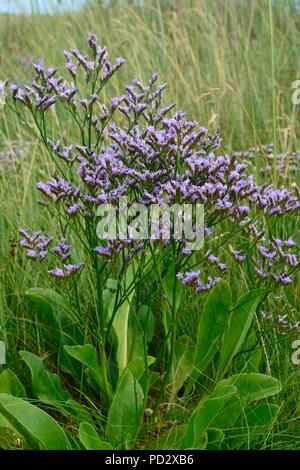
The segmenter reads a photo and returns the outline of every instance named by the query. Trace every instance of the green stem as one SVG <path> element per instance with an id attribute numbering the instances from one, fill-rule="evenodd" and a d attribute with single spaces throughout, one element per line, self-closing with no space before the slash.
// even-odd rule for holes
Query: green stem
<path id="1" fill-rule="evenodd" d="M 152 418 L 152 423 L 157 416 L 159 408 L 161 404 L 163 396 L 166 390 L 165 390 L 169 382 L 170 376 L 171 378 L 172 382 L 174 378 L 172 369 L 174 368 L 175 356 L 175 350 L 177 331 L 177 310 L 176 306 L 177 292 L 178 280 L 175 276 L 173 290 L 173 298 L 171 311 L 172 323 L 169 330 L 167 337 L 171 336 L 170 337 L 170 351 L 167 363 L 166 371 L 164 375 L 160 390 L 160 394 L 156 403 Z"/>
<path id="2" fill-rule="evenodd" d="M 102 284 L 100 280 L 101 274 L 99 267 L 97 255 L 93 255 L 93 261 L 96 273 L 96 285 L 98 300 L 98 317 L 100 332 L 99 350 L 100 354 L 100 364 L 103 380 L 104 391 L 108 402 L 111 403 L 113 397 L 113 393 L 112 388 L 108 379 L 108 375 L 107 373 L 108 367 L 106 355 L 106 334 L 104 313 L 103 306 L 102 288 Z"/>

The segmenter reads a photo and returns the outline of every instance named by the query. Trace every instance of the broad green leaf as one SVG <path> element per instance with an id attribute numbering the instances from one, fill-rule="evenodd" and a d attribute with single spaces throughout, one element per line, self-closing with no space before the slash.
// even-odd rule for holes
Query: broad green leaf
<path id="1" fill-rule="evenodd" d="M 218 383 L 215 390 L 218 391 L 219 387 L 222 388 L 225 386 L 234 385 L 238 390 L 239 396 L 243 403 L 248 404 L 259 400 L 264 399 L 277 394 L 282 390 L 282 386 L 279 380 L 271 376 L 263 374 L 257 373 L 243 373 L 241 374 L 237 374 L 225 379 Z"/>
<path id="2" fill-rule="evenodd" d="M 0 393 L 3 393 L 11 395 L 22 398 L 26 398 L 26 393 L 23 386 L 16 375 L 9 369 L 5 369 L 0 375 Z M 13 432 L 14 428 L 10 422 L 2 415 L 0 413 L 0 427 L 6 428 L 8 433 Z M 0 431 L 0 440 L 1 438 L 1 429 Z M 9 432 L 8 427 L 10 430 Z"/>
<path id="3" fill-rule="evenodd" d="M 51 289 L 34 287 L 27 290 L 25 294 L 36 306 L 44 316 L 44 318 L 51 327 L 52 329 L 52 334 L 57 334 L 58 332 L 62 339 L 64 344 L 68 344 L 75 340 L 82 339 L 83 335 L 77 323 L 77 321 L 73 311 L 69 308 L 67 300 L 62 296 L 53 290 Z"/>
<path id="4" fill-rule="evenodd" d="M 133 360 L 128 364 L 128 368 L 132 374 L 135 379 L 139 381 L 145 371 L 145 359 L 143 358 L 137 358 Z M 149 367 L 155 362 L 155 358 L 151 356 L 147 356 L 147 360 L 148 366 Z"/>
<path id="5" fill-rule="evenodd" d="M 96 348 L 89 344 L 84 344 L 86 345 L 66 346 L 65 345 L 65 349 L 68 354 L 86 367 L 91 376 L 99 387 L 101 387 L 103 382 L 102 380 L 102 376 L 98 361 Z"/>
<path id="6" fill-rule="evenodd" d="M 168 268 L 163 278 L 163 288 L 168 300 L 170 305 L 175 307 L 176 312 L 179 308 L 181 303 L 181 299 L 183 290 L 183 286 L 181 282 L 177 279 L 176 275 L 176 271 L 174 261 Z"/>
<path id="7" fill-rule="evenodd" d="M 271 424 L 281 408 L 277 405 L 272 403 L 262 403 L 257 406 L 249 411 L 246 416 L 247 425 L 251 428 L 256 428 L 252 430 L 257 434 L 264 433 L 265 427 Z"/>
<path id="8" fill-rule="evenodd" d="M 63 430 L 55 420 L 43 410 L 22 399 L 6 394 L 0 394 L 0 413 L 3 414 L 6 419 L 10 421 L 17 430 L 33 441 L 41 448 L 48 450 L 66 450 L 71 447 Z"/>
<path id="9" fill-rule="evenodd" d="M 251 437 L 251 439 L 265 434 L 270 426 L 272 425 L 280 409 L 278 405 L 270 403 L 263 403 L 247 411 L 244 417 L 242 425 L 239 426 L 239 435 L 228 439 L 227 444 L 230 449 L 233 449 L 242 445 L 244 441 L 248 442 L 249 434 Z"/>
<path id="10" fill-rule="evenodd" d="M 298 393 L 300 392 L 300 370 L 295 370 L 297 371 L 292 372 L 285 381 L 284 383 L 284 387 L 285 389 L 288 388 L 288 390 L 293 392 Z"/>
<path id="11" fill-rule="evenodd" d="M 223 430 L 225 430 L 233 427 L 237 421 L 244 411 L 245 407 L 237 393 L 236 395 L 232 396 L 230 400 L 226 403 L 226 407 L 222 408 L 214 417 L 210 425 L 213 428 L 217 428 Z"/>
<path id="12" fill-rule="evenodd" d="M 61 407 L 65 412 L 72 416 L 75 420 L 76 422 L 80 421 L 84 421 L 92 423 L 93 419 L 87 410 L 83 405 L 76 401 L 72 399 L 68 399 Z"/>
<path id="13" fill-rule="evenodd" d="M 129 363 L 127 367 L 133 375 L 134 379 L 138 381 L 144 393 L 150 388 L 157 379 L 156 374 L 150 371 L 149 376 L 145 370 L 145 358 L 136 358 Z M 155 362 L 155 358 L 151 356 L 147 356 L 148 368 Z"/>
<path id="14" fill-rule="evenodd" d="M 80 424 L 79 431 L 79 438 L 81 442 L 87 450 L 113 450 L 113 449 L 109 442 L 101 441 L 94 427 L 89 423 L 84 422 Z"/>
<path id="15" fill-rule="evenodd" d="M 109 314 L 109 309 L 110 309 L 113 302 L 114 297 L 115 299 L 115 294 L 109 289 L 104 289 L 102 293 L 103 308 L 103 312 L 106 319 L 107 318 Z"/>
<path id="16" fill-rule="evenodd" d="M 223 431 L 219 429 L 215 428 L 209 428 L 207 431 L 207 441 L 208 439 L 207 446 L 207 450 L 219 450 L 222 444 L 224 437 L 225 436 Z"/>
<path id="17" fill-rule="evenodd" d="M 35 396 L 45 403 L 49 403 L 72 416 L 73 419 L 83 421 L 91 421 L 91 418 L 89 414 L 81 404 L 70 398 L 70 394 L 65 390 L 62 387 L 59 375 L 51 373 L 46 369 L 42 360 L 37 356 L 27 351 L 20 351 L 19 353 L 21 357 L 26 363 L 31 370 L 32 384 L 32 391 Z"/>
<path id="18" fill-rule="evenodd" d="M 110 278 L 108 280 L 107 278 L 106 285 L 107 289 L 109 289 L 113 291 L 115 291 L 117 288 L 118 284 L 118 280 Z"/>
<path id="19" fill-rule="evenodd" d="M 282 388 L 281 383 L 275 378 L 267 375 L 255 373 L 244 373 L 246 374 L 235 375 L 223 380 L 217 384 L 214 393 L 220 393 L 224 386 L 234 385 L 237 389 L 238 395 L 233 397 L 227 404 L 225 408 L 216 415 L 212 423 L 212 427 L 216 427 L 220 429 L 226 429 L 232 427 L 240 416 L 245 414 L 246 408 L 253 402 L 278 394 Z"/>
<path id="20" fill-rule="evenodd" d="M 132 449 L 135 443 L 135 437 L 140 425 L 142 414 L 144 409 L 143 405 L 144 395 L 141 387 L 138 381 L 133 376 L 129 369 L 127 367 L 121 376 L 111 405 L 109 411 L 107 421 L 107 438 L 114 448 L 119 449 Z"/>
<path id="21" fill-rule="evenodd" d="M 162 323 L 164 328 L 166 339 L 166 344 L 168 349 L 168 353 L 170 354 L 171 344 L 171 335 L 168 333 L 171 331 L 172 325 L 172 317 L 170 309 L 166 302 L 162 302 Z"/>
<path id="22" fill-rule="evenodd" d="M 149 306 L 143 305 L 136 311 L 131 310 L 129 317 L 128 326 L 129 359 L 131 361 L 144 355 L 146 345 L 152 338 L 154 334 L 155 323 L 154 316 Z"/>
<path id="23" fill-rule="evenodd" d="M 84 339 L 83 331 L 80 327 L 77 319 L 73 311 L 69 308 L 67 300 L 62 296 L 53 290 L 45 288 L 34 287 L 27 290 L 25 294 L 28 298 L 42 314 L 44 323 L 49 327 L 49 331 L 48 340 L 58 353 L 60 366 L 73 374 L 77 372 L 72 366 L 72 362 L 62 347 L 65 345 L 73 345 L 83 343 Z"/>
<path id="24" fill-rule="evenodd" d="M 239 371 L 248 372 L 259 372 L 259 366 L 261 362 L 262 354 L 261 348 L 252 324 L 252 327 L 250 328 L 247 336 L 239 354 L 234 360 L 234 366 L 235 370 Z"/>
<path id="25" fill-rule="evenodd" d="M 129 315 L 132 301 L 134 294 L 134 288 L 132 287 L 134 276 L 135 263 L 131 262 L 125 274 L 123 281 L 123 287 L 127 295 L 126 295 L 125 299 L 115 313 L 114 311 L 116 293 L 112 298 L 108 313 L 108 320 L 113 318 L 112 325 L 115 336 L 116 348 L 116 357 L 118 368 L 122 371 L 125 369 L 129 361 L 130 346 L 128 343 Z"/>
<path id="26" fill-rule="evenodd" d="M 26 398 L 26 393 L 24 388 L 17 376 L 9 369 L 5 369 L 0 375 L 0 393 L 4 393 L 12 395 L 16 397 L 25 398 Z"/>
<path id="27" fill-rule="evenodd" d="M 175 347 L 175 364 L 173 365 L 172 382 L 172 391 L 174 395 L 176 395 L 190 375 L 193 365 L 193 359 L 195 348 L 194 342 L 189 336 L 183 335 L 178 338 Z"/>
<path id="28" fill-rule="evenodd" d="M 62 389 L 60 379 L 58 375 L 47 371 L 42 360 L 37 356 L 27 351 L 20 351 L 19 354 L 28 366 L 30 368 L 32 380 L 32 389 L 34 396 L 45 402 L 53 402 L 63 403 L 70 398 L 69 393 Z"/>
<path id="29" fill-rule="evenodd" d="M 184 442 L 185 436 L 181 442 L 181 448 L 185 450 L 204 450 L 207 448 L 208 440 L 208 436 L 207 432 L 203 432 L 202 434 L 196 437 L 191 448 L 189 445 L 187 448 Z"/>
<path id="30" fill-rule="evenodd" d="M 186 391 L 188 395 L 193 385 L 200 373 L 205 371 L 205 370 L 216 353 L 217 347 L 217 343 L 220 337 L 224 332 L 228 319 L 231 301 L 231 290 L 227 282 L 224 281 L 217 284 L 212 290 L 205 305 L 199 321 L 196 345 L 193 361 L 193 370 Z"/>
<path id="31" fill-rule="evenodd" d="M 145 373 L 140 377 L 139 382 L 144 392 L 147 390 L 149 391 L 152 386 L 160 379 L 160 374 L 157 372 L 153 372 L 151 371 L 148 377 L 146 373 Z"/>
<path id="32" fill-rule="evenodd" d="M 116 314 L 113 324 L 114 329 L 117 339 L 117 346 L 116 357 L 118 366 L 121 371 L 125 369 L 128 363 L 129 357 L 128 332 L 128 323 L 130 308 L 130 304 L 133 297 L 133 292 L 126 301 L 121 305 Z"/>
<path id="33" fill-rule="evenodd" d="M 151 443 L 148 449 L 153 450 L 180 450 L 183 438 L 186 432 L 186 428 L 187 428 L 186 424 L 182 424 L 175 426 L 168 430 L 164 432 L 155 440 Z"/>
<path id="34" fill-rule="evenodd" d="M 187 424 L 187 431 L 182 443 L 182 449 L 202 449 L 201 445 L 203 444 L 204 437 L 206 434 L 206 444 L 208 439 L 207 432 L 208 428 L 214 427 L 212 424 L 215 418 L 237 392 L 237 388 L 232 385 L 227 385 L 221 386 L 216 390 L 207 398 L 202 399 L 199 404 L 193 412 Z"/>
<path id="35" fill-rule="evenodd" d="M 134 360 L 144 356 L 145 351 L 146 341 L 145 336 L 142 330 L 138 315 L 140 313 L 135 310 L 131 310 L 130 314 L 128 318 L 128 330 L 127 334 L 128 340 L 128 363 Z"/>
<path id="36" fill-rule="evenodd" d="M 295 370 L 294 372 L 289 375 L 286 379 L 284 383 L 284 389 L 287 393 L 284 403 L 284 408 L 289 408 L 296 405 L 296 412 L 299 413 L 300 409 L 300 400 L 299 402 L 300 394 L 300 370 Z"/>
<path id="37" fill-rule="evenodd" d="M 149 306 L 145 305 L 142 305 L 139 310 L 138 317 L 141 328 L 145 336 L 146 341 L 148 342 L 152 340 L 154 334 L 155 328 L 155 319 L 154 315 Z"/>
<path id="38" fill-rule="evenodd" d="M 240 298 L 237 305 L 229 315 L 228 325 L 225 332 L 217 374 L 217 381 L 221 379 L 229 368 L 234 357 L 240 349 L 246 337 L 250 327 L 258 304 L 265 292 L 263 289 L 257 289 L 247 293 Z"/>

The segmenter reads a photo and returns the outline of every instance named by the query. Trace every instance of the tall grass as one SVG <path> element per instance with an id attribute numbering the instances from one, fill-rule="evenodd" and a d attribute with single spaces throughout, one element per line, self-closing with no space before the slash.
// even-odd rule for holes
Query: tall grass
<path id="1" fill-rule="evenodd" d="M 23 79 L 28 71 L 20 72 L 18 58 L 47 57 L 47 62 L 52 63 L 62 62 L 60 44 L 80 46 L 87 30 L 94 30 L 115 55 L 121 55 L 127 58 L 128 64 L 120 79 L 145 78 L 154 70 L 158 71 L 163 79 L 170 84 L 169 94 L 189 115 L 214 127 L 221 126 L 226 147 L 242 148 L 263 142 L 271 142 L 276 137 L 279 147 L 295 146 L 298 129 L 297 122 L 298 109 L 294 109 L 291 100 L 291 82 L 297 78 L 299 63 L 298 51 L 299 47 L 299 13 L 292 11 L 287 2 L 277 1 L 275 6 L 269 11 L 269 0 L 238 1 L 234 0 L 191 0 L 163 1 L 149 0 L 141 6 L 125 2 L 112 8 L 102 8 L 96 1 L 94 8 L 87 8 L 85 12 L 56 17 L 1 17 L 0 39 L 1 43 L 0 60 L 1 74 Z M 274 136 L 273 122 L 279 132 Z M 116 90 L 121 86 L 115 83 Z"/>
<path id="2" fill-rule="evenodd" d="M 110 7 L 101 6 L 101 2 L 94 1 L 93 6 L 78 13 L 56 16 L 0 16 L 0 80 L 8 76 L 15 81 L 25 81 L 31 74 L 26 63 L 46 56 L 48 65 L 63 63 L 61 47 L 83 46 L 88 31 L 96 31 L 102 44 L 107 44 L 112 57 L 122 56 L 127 59 L 127 64 L 113 81 L 114 93 L 122 94 L 121 84 L 134 78 L 147 79 L 153 71 L 158 71 L 162 80 L 169 84 L 166 94 L 171 101 L 176 101 L 178 108 L 185 110 L 191 119 L 195 119 L 212 130 L 221 127 L 222 145 L 224 151 L 238 150 L 273 142 L 278 151 L 298 149 L 300 132 L 298 107 L 292 104 L 292 82 L 300 77 L 299 35 L 300 15 L 287 1 L 250 0 L 147 0 L 141 6 L 130 2 L 113 2 Z M 21 348 L 32 350 L 44 357 L 48 352 L 40 319 L 25 302 L 23 293 L 26 286 L 50 284 L 27 263 L 23 265 L 14 255 L 9 238 L 16 238 L 18 226 L 38 226 L 45 230 L 51 226 L 51 221 L 32 210 L 38 197 L 33 182 L 51 171 L 39 146 L 35 142 L 12 162 L 0 162 L 0 334 L 7 342 L 10 364 L 15 360 L 18 373 L 22 378 L 23 371 L 18 362 L 17 350 Z M 287 390 L 287 398 L 282 411 L 281 421 L 263 443 L 254 441 L 244 445 L 252 448 L 298 448 L 300 444 L 296 405 L 299 391 L 293 383 Z M 292 352 L 290 340 L 277 338 L 272 330 L 265 335 L 265 360 L 274 375 L 284 380 L 294 367 L 289 360 Z M 270 300 L 269 308 L 275 315 L 288 313 L 295 320 L 300 319 L 299 277 L 292 287 Z M 4 106 L 0 111 L 0 141 L 32 140 L 32 136 L 22 128 Z M 274 182 L 282 181 L 299 184 L 298 173 L 290 175 L 288 171 L 281 175 L 274 173 L 269 176 Z M 187 306 L 186 316 L 182 323 L 183 330 L 190 327 L 189 308 L 198 309 L 191 301 Z M 289 221 L 299 242 L 299 216 Z M 231 278 L 233 288 L 239 291 L 240 279 Z M 72 131 L 66 123 L 63 133 L 67 138 Z M 259 167 L 265 162 L 257 160 L 254 165 L 259 177 Z"/>

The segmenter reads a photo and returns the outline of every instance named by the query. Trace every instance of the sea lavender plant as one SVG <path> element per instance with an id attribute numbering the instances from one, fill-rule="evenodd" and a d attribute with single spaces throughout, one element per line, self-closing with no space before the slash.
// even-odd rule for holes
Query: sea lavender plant
<path id="1" fill-rule="evenodd" d="M 241 161 L 254 164 L 260 161 L 264 162 L 259 169 L 260 173 L 265 176 L 271 174 L 275 170 L 280 178 L 286 180 L 288 176 L 293 173 L 297 173 L 299 169 L 300 154 L 299 150 L 295 151 L 289 151 L 276 154 L 274 152 L 274 147 L 272 143 L 267 145 L 261 145 L 257 148 L 253 147 L 245 151 L 236 151 L 233 155 Z"/>
<path id="2" fill-rule="evenodd" d="M 268 229 L 273 219 L 283 223 L 284 217 L 299 212 L 300 205 L 299 196 L 295 191 L 269 184 L 259 185 L 248 171 L 247 163 L 239 161 L 236 155 L 221 155 L 219 130 L 213 134 L 193 120 L 189 121 L 184 112 L 175 112 L 168 117 L 176 104 L 163 105 L 163 93 L 167 85 L 158 83 L 158 75 L 154 73 L 145 85 L 137 79 L 125 87 L 124 94 L 104 102 L 103 89 L 126 61 L 118 57 L 114 63 L 109 62 L 107 48 L 99 46 L 97 36 L 91 32 L 88 37 L 88 55 L 84 55 L 75 48 L 64 52 L 69 79 L 59 75 L 56 67 L 47 67 L 43 64 L 33 64 L 34 78 L 30 85 L 10 84 L 12 99 L 9 105 L 32 132 L 29 116 L 36 127 L 34 131 L 55 163 L 56 169 L 49 181 L 38 181 L 37 186 L 52 217 L 59 218 L 62 234 L 55 247 L 53 237 L 37 232 L 30 234 L 28 230 L 22 229 L 23 238 L 20 244 L 31 261 L 47 263 L 49 275 L 59 280 L 76 279 L 85 264 L 92 264 L 98 295 L 95 307 L 100 326 L 99 335 L 101 366 L 106 399 L 112 400 L 112 388 L 107 372 L 107 338 L 118 308 L 127 301 L 134 288 L 143 283 L 148 268 L 154 272 L 153 284 L 164 289 L 165 300 L 173 321 L 166 331 L 166 338 L 171 337 L 169 352 L 171 360 L 174 354 L 180 284 L 193 290 L 200 295 L 212 289 L 230 270 L 224 259 L 224 252 L 230 252 L 236 263 L 244 265 L 252 287 L 265 285 L 267 292 L 277 286 L 290 284 L 299 266 L 293 239 L 282 240 L 272 237 Z M 205 211 L 205 253 L 189 251 L 186 238 L 134 238 L 127 234 L 113 240 L 99 240 L 97 236 L 98 210 L 101 205 L 109 204 L 116 208 L 121 196 L 126 196 L 130 208 L 136 203 L 148 208 L 153 204 L 171 206 L 175 204 L 203 204 Z M 49 110 L 60 105 L 70 114 L 79 142 L 66 142 L 62 135 L 58 141 L 49 137 L 53 117 Z M 133 281 L 127 286 L 118 288 L 114 307 L 110 317 L 105 314 L 103 295 L 105 283 L 111 268 L 119 280 L 128 266 L 134 266 Z M 73 259 L 71 242 L 81 244 L 85 251 L 85 259 Z M 172 295 L 167 295 L 165 277 L 172 271 Z M 168 367 L 163 380 L 166 384 L 172 371 Z"/>

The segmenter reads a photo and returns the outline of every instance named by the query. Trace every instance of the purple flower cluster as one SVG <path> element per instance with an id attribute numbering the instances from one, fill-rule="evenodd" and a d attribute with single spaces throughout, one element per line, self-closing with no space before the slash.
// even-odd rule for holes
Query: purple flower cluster
<path id="1" fill-rule="evenodd" d="M 261 313 L 261 317 L 263 321 L 268 322 L 272 322 L 276 326 L 279 331 L 279 335 L 284 335 L 288 333 L 293 333 L 298 334 L 300 326 L 300 322 L 298 321 L 294 323 L 289 321 L 288 316 L 287 314 L 283 315 L 279 315 L 275 316 L 271 313 L 267 313 L 266 311 L 262 311 Z"/>
<path id="2" fill-rule="evenodd" d="M 83 263 L 78 263 L 76 264 L 65 264 L 63 268 L 57 268 L 51 269 L 47 272 L 52 276 L 59 279 L 66 279 L 72 276 L 80 270 L 83 265 Z"/>
<path id="3" fill-rule="evenodd" d="M 242 250 L 231 250 L 231 254 L 232 254 L 236 261 L 241 262 L 247 259 L 247 257 L 243 254 Z"/>
<path id="4" fill-rule="evenodd" d="M 208 254 L 207 257 L 208 260 L 210 264 L 215 265 L 216 265 L 221 272 L 222 273 L 224 273 L 228 271 L 228 269 L 227 265 L 221 262 L 220 263 L 219 257 L 216 256 L 212 254 Z"/>
<path id="5" fill-rule="evenodd" d="M 76 84 L 78 68 L 82 68 L 88 81 L 95 76 L 99 82 L 99 89 L 107 82 L 124 63 L 125 61 L 119 57 L 113 65 L 108 59 L 107 48 L 98 48 L 98 39 L 95 34 L 90 33 L 88 39 L 88 44 L 92 52 L 92 61 L 87 57 L 82 55 L 77 49 L 71 49 L 71 51 L 64 51 L 66 62 L 66 67 L 71 76 L 73 81 L 69 84 L 65 78 L 57 75 L 57 67 L 45 67 L 43 63 L 37 64 L 32 64 L 35 74 L 34 79 L 31 84 L 24 87 L 14 84 L 10 86 L 14 100 L 29 108 L 33 113 L 40 112 L 44 112 L 56 103 L 57 99 L 70 108 L 75 109 L 77 104 L 75 98 L 79 91 Z M 80 104 L 88 111 L 98 99 L 97 92 L 91 93 L 90 100 L 80 100 Z"/>
<path id="6" fill-rule="evenodd" d="M 47 256 L 51 253 L 57 256 L 62 264 L 62 267 L 58 268 L 58 267 L 48 270 L 48 274 L 59 279 L 65 279 L 70 277 L 80 270 L 84 263 L 70 264 L 65 263 L 72 255 L 72 250 L 71 246 L 67 244 L 65 239 L 61 238 L 57 246 L 54 246 L 50 251 L 50 245 L 53 243 L 54 237 L 49 237 L 41 234 L 41 232 L 35 232 L 31 235 L 27 229 L 20 229 L 20 234 L 24 237 L 20 242 L 20 246 L 26 249 L 26 255 L 28 259 L 44 261 Z"/>
<path id="7" fill-rule="evenodd" d="M 239 262 L 246 260 L 253 262 L 254 268 L 261 278 L 271 278 L 281 285 L 291 281 L 291 270 L 298 266 L 296 256 L 287 251 L 292 245 L 280 240 L 267 240 L 263 229 L 259 230 L 256 219 L 268 220 L 299 212 L 300 205 L 299 196 L 296 192 L 282 187 L 276 188 L 270 184 L 258 185 L 248 171 L 247 163 L 239 161 L 236 155 L 218 155 L 221 139 L 218 132 L 211 134 L 195 121 L 188 121 L 184 112 L 175 112 L 171 118 L 165 117 L 176 105 L 163 106 L 163 94 L 166 84 L 157 84 L 158 75 L 154 73 L 146 85 L 137 80 L 126 86 L 124 96 L 111 98 L 110 103 L 101 103 L 100 93 L 104 85 L 124 63 L 124 59 L 117 59 L 114 65 L 108 61 L 107 48 L 99 48 L 97 36 L 92 33 L 88 35 L 89 56 L 82 55 L 76 48 L 65 52 L 66 66 L 72 77 L 72 83 L 68 84 L 65 78 L 57 76 L 57 69 L 34 64 L 35 76 L 31 86 L 21 88 L 15 84 L 11 86 L 13 98 L 36 113 L 43 113 L 58 100 L 71 109 L 83 137 L 80 145 L 67 145 L 47 139 L 47 144 L 53 155 L 65 169 L 63 173 L 57 173 L 47 182 L 39 182 L 36 186 L 48 202 L 59 206 L 66 219 L 77 218 L 82 223 L 97 224 L 97 208 L 102 204 L 117 205 L 119 197 L 125 195 L 130 204 L 138 203 L 148 207 L 152 204 L 164 205 L 183 204 L 203 204 L 205 209 L 205 235 L 209 238 L 213 231 L 225 220 L 233 227 L 242 231 L 257 244 L 257 256 L 250 259 L 242 249 L 231 249 L 232 256 Z M 105 241 L 99 246 L 90 247 L 100 256 L 111 258 L 126 249 L 126 256 L 130 257 L 146 249 L 153 240 L 135 240 L 126 234 L 122 239 Z M 200 280 L 198 272 L 177 273 L 183 284 L 195 286 L 197 292 L 207 291 L 218 281 L 218 277 L 209 277 L 206 282 Z M 55 277 L 65 278 L 77 271 L 81 265 L 64 265 L 64 268 L 48 271 Z M 69 248 L 63 238 L 53 250 L 64 263 L 69 257 Z M 222 273 L 227 272 L 227 266 L 211 253 L 206 259 Z M 85 98 L 78 92 L 79 68 L 84 75 L 88 92 Z M 192 254 L 187 245 L 187 241 L 183 238 L 176 241 L 185 260 Z M 174 241 L 171 236 L 169 241 L 159 241 L 163 247 Z M 28 250 L 35 250 L 34 240 Z"/>
<path id="8" fill-rule="evenodd" d="M 20 229 L 20 233 L 24 238 L 20 242 L 20 246 L 26 249 L 26 254 L 28 258 L 33 259 L 38 259 L 41 261 L 45 259 L 48 254 L 49 245 L 53 242 L 53 237 L 49 237 L 42 235 L 40 231 L 35 232 L 31 235 L 26 229 Z"/>
<path id="9" fill-rule="evenodd" d="M 207 281 L 205 282 L 200 279 L 200 272 L 196 271 L 198 272 L 188 272 L 184 274 L 181 272 L 177 273 L 177 279 L 180 279 L 183 285 L 187 285 L 195 287 L 195 289 L 197 293 L 204 292 L 209 290 L 215 285 L 216 285 L 219 280 L 219 278 L 218 277 L 214 278 L 208 277 Z"/>
<path id="10" fill-rule="evenodd" d="M 250 148 L 249 150 L 245 151 L 234 152 L 234 156 L 240 160 L 253 163 L 255 159 L 262 160 L 263 164 L 260 168 L 260 173 L 264 176 L 269 174 L 273 171 L 275 166 L 277 172 L 279 176 L 286 176 L 288 170 L 289 175 L 290 173 L 294 173 L 299 171 L 300 151 L 290 151 L 279 153 L 278 154 L 274 153 L 274 147 L 272 143 L 267 145 L 261 145 L 256 148 Z"/>
<path id="11" fill-rule="evenodd" d="M 273 279 L 276 283 L 284 285 L 292 283 L 292 272 L 300 265 L 296 254 L 289 251 L 296 246 L 296 243 L 291 239 L 284 241 L 274 237 L 267 241 L 263 234 L 260 238 L 260 243 L 256 245 L 257 251 L 257 256 L 252 258 L 255 266 L 255 270 L 260 279 Z"/>

